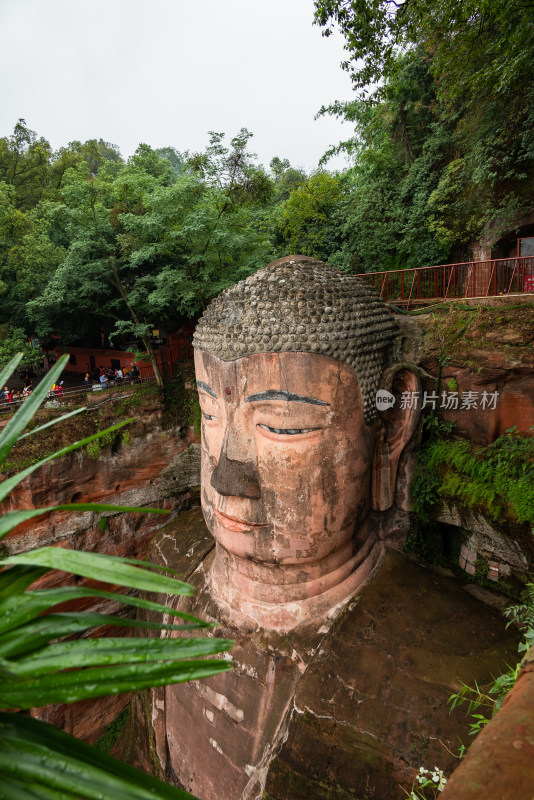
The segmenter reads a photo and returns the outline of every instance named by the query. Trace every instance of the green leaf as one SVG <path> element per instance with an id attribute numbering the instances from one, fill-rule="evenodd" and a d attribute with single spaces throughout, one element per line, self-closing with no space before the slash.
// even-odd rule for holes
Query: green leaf
<path id="1" fill-rule="evenodd" d="M 192 659 L 220 653 L 232 647 L 233 641 L 216 637 L 155 639 L 105 637 L 56 643 L 49 645 L 36 654 L 12 662 L 12 669 L 21 677 L 34 678 L 61 670 L 84 667 L 98 667 L 106 665 L 148 663 L 156 661 Z"/>
<path id="2" fill-rule="evenodd" d="M 13 780 L 8 779 L 3 775 L 0 787 L 0 800 L 59 800 L 59 795 L 53 790 L 43 787 L 31 787 L 25 782 L 21 783 L 17 783 Z M 80 796 L 69 793 L 68 795 L 62 793 L 61 800 L 70 800 L 71 797 L 75 800 Z"/>
<path id="3" fill-rule="evenodd" d="M 25 593 L 5 600 L 0 603 L 0 634 L 4 633 L 28 622 L 52 607 L 65 602 L 81 598 L 98 597 L 109 599 L 125 604 L 178 617 L 198 627 L 212 627 L 214 626 L 178 610 L 135 596 L 82 587 L 59 587 L 52 589 L 48 589 Z"/>
<path id="4" fill-rule="evenodd" d="M 171 577 L 150 572 L 132 565 L 132 560 L 115 556 L 71 550 L 55 547 L 45 547 L 9 557 L 0 561 L 0 564 L 31 565 L 67 571 L 100 581 L 136 589 L 167 594 L 190 595 L 194 594 L 194 587 Z M 137 562 L 140 566 L 144 566 L 143 562 Z"/>
<path id="5" fill-rule="evenodd" d="M 51 703 L 71 703 L 81 700 L 106 696 L 112 696 L 125 692 L 137 691 L 141 689 L 200 679 L 232 669 L 232 663 L 222 659 L 208 660 L 177 661 L 157 663 L 123 664 L 119 666 L 97 667 L 66 672 L 58 672 L 32 679 L 2 681 L 0 685 L 0 706 L 4 708 L 17 708 L 26 709 L 45 705 Z"/>
<path id="6" fill-rule="evenodd" d="M 11 658 L 40 650 L 50 642 L 59 638 L 78 633 L 83 633 L 91 629 L 104 626 L 125 627 L 136 629 L 163 630 L 181 631 L 199 628 L 198 624 L 178 625 L 159 623 L 91 612 L 73 614 L 61 613 L 41 616 L 13 630 L 3 634 L 0 639 L 0 656 L 4 658 Z"/>
<path id="7" fill-rule="evenodd" d="M 130 507 L 110 504 L 90 503 L 78 503 L 74 504 L 66 504 L 47 507 L 39 509 L 23 510 L 8 512 L 0 518 L 0 539 L 20 524 L 28 520 L 53 511 L 68 510 L 80 512 L 92 511 L 93 512 L 128 512 L 143 513 L 166 514 L 170 513 L 170 510 L 141 507 Z"/>
<path id="8" fill-rule="evenodd" d="M 49 570 L 47 568 L 35 567 L 25 567 L 15 566 L 3 570 L 0 574 L 0 601 L 7 597 L 23 593 L 33 582 L 37 580 Z"/>
<path id="9" fill-rule="evenodd" d="M 76 770 L 77 782 L 71 796 L 91 800 L 100 794 L 100 799 L 113 800 L 191 800 L 191 796 L 183 790 L 161 782 L 45 723 L 19 714 L 0 712 L 0 752 L 10 753 L 13 763 L 9 776 L 3 774 L 0 784 L 0 799 L 5 800 L 15 800 L 11 795 L 1 794 L 6 779 L 23 787 L 28 786 L 27 776 L 29 767 L 25 765 L 19 772 L 16 767 L 29 751 L 37 755 L 40 766 L 44 762 L 50 770 L 42 776 L 37 768 L 32 776 L 31 791 L 41 791 L 42 786 L 53 786 L 55 794 L 36 795 L 43 798 L 52 797 L 56 800 L 64 800 L 65 796 L 70 798 L 70 776 L 63 781 L 62 777 L 68 767 L 71 773 Z"/>

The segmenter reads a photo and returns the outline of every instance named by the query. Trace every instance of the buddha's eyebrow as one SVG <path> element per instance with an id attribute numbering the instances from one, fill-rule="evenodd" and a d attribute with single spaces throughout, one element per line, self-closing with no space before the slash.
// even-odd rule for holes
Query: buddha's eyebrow
<path id="1" fill-rule="evenodd" d="M 202 381 L 201 380 L 197 380 L 196 385 L 197 383 L 197 387 L 201 389 L 211 396 L 216 399 L 218 399 L 218 397 L 211 387 Z"/>
<path id="2" fill-rule="evenodd" d="M 248 396 L 245 400 L 245 402 L 252 402 L 264 400 L 281 400 L 291 402 L 301 402 L 314 405 L 329 406 L 328 402 L 314 398 L 300 395 L 289 392 L 278 390 L 268 390 Z"/>

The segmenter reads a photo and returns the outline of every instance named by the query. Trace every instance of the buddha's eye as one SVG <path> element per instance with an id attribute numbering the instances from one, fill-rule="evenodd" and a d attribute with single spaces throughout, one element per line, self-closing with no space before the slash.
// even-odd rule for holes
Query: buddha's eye
<path id="1" fill-rule="evenodd" d="M 216 418 L 218 417 L 202 412 L 202 416 L 204 419 L 209 421 L 218 419 Z"/>
<path id="2" fill-rule="evenodd" d="M 282 428 L 278 428 L 270 427 L 264 424 L 259 423 L 259 427 L 264 429 L 272 433 L 284 435 L 290 435 L 305 434 L 319 430 L 321 429 L 317 427 L 311 428 L 296 429 Z"/>

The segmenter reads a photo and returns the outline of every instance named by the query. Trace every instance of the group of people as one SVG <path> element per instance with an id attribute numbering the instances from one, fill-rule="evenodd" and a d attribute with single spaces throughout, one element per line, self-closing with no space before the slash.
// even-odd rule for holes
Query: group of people
<path id="1" fill-rule="evenodd" d="M 111 368 L 95 367 L 92 372 L 86 372 L 83 383 L 84 386 L 92 386 L 96 383 L 100 384 L 102 388 L 111 385 L 117 385 L 126 380 L 139 380 L 139 369 L 134 362 L 130 366 L 126 365 L 117 369 Z"/>
<path id="2" fill-rule="evenodd" d="M 123 382 L 137 382 L 140 376 L 139 367 L 134 363 L 117 369 L 111 368 L 97 367 L 91 372 L 86 372 L 83 383 L 84 387 L 91 387 L 98 383 L 103 388 L 112 385 L 119 385 Z M 19 374 L 23 382 L 23 390 L 9 389 L 7 385 L 0 392 L 0 405 L 14 404 L 19 403 L 32 394 L 33 389 L 32 380 L 28 373 L 24 372 Z M 53 385 L 48 397 L 61 399 L 63 395 L 63 381 Z"/>
<path id="3" fill-rule="evenodd" d="M 4 388 L 0 393 L 0 404 L 4 405 L 22 402 L 25 399 L 30 396 L 33 390 L 32 380 L 27 373 L 22 373 L 21 376 L 24 384 L 22 390 L 9 389 L 7 385 Z"/>
<path id="4" fill-rule="evenodd" d="M 54 383 L 50 392 L 48 396 L 52 399 L 57 398 L 61 399 L 63 396 L 63 380 L 59 384 Z"/>

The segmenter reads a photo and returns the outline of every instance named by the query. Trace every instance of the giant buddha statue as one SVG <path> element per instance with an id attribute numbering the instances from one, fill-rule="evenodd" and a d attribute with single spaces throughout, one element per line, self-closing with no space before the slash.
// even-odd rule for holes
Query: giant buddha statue
<path id="1" fill-rule="evenodd" d="M 456 735 L 466 729 L 461 715 L 449 715 L 445 697 L 462 681 L 481 680 L 500 665 L 510 638 L 501 621 L 451 579 L 424 568 L 396 550 L 390 550 L 381 520 L 393 506 L 407 504 L 396 485 L 399 463 L 418 426 L 418 410 L 396 404 L 379 412 L 375 400 L 378 390 L 390 397 L 420 388 L 416 371 L 396 361 L 397 322 L 373 289 L 361 280 L 306 256 L 288 256 L 272 263 L 220 294 L 203 314 L 194 337 L 196 376 L 202 414 L 201 503 L 205 524 L 193 526 L 194 538 L 175 542 L 167 562 L 197 587 L 196 597 L 179 599 L 181 609 L 220 624 L 214 634 L 236 639 L 233 670 L 206 680 L 155 691 L 153 712 L 156 749 L 168 776 L 203 800 L 367 797 L 388 800 L 404 796 L 400 786 L 420 764 L 450 763 Z"/>
<path id="2" fill-rule="evenodd" d="M 206 522 L 216 541 L 215 559 L 210 572 L 211 589 L 225 617 L 240 625 L 287 630 L 312 620 L 322 620 L 329 611 L 352 595 L 379 561 L 382 548 L 366 521 L 372 497 L 379 508 L 390 505 L 397 463 L 404 443 L 412 436 L 417 411 L 407 411 L 390 426 L 378 426 L 375 396 L 385 369 L 390 365 L 397 326 L 390 312 L 363 281 L 309 258 L 281 259 L 220 294 L 211 304 L 198 325 L 194 338 L 196 375 L 202 414 L 202 506 Z M 373 456 L 379 440 L 381 455 L 386 448 L 389 458 L 378 458 L 373 471 Z M 391 432 L 396 444 L 393 452 L 385 438 Z M 416 381 L 411 372 L 404 377 Z"/>

